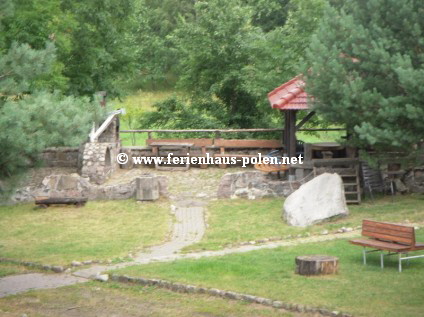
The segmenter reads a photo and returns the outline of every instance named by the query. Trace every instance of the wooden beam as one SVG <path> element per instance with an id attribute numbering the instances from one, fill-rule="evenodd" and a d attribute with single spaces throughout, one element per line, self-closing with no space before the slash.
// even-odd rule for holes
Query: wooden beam
<path id="1" fill-rule="evenodd" d="M 296 126 L 296 130 L 298 130 L 308 121 L 315 115 L 315 111 L 312 111 L 308 113 Z"/>

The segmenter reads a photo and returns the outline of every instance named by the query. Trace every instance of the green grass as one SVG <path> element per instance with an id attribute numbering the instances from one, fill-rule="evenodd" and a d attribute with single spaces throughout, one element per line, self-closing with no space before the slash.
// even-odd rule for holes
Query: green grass
<path id="1" fill-rule="evenodd" d="M 379 269 L 379 254 L 368 254 L 368 266 L 363 266 L 361 255 L 362 248 L 348 244 L 346 239 L 282 248 L 194 260 L 182 260 L 169 263 L 159 263 L 128 267 L 114 272 L 131 276 L 158 278 L 205 287 L 212 287 L 257 295 L 287 302 L 328 308 L 352 313 L 356 316 L 384 317 L 413 316 L 421 316 L 424 308 L 424 259 L 411 260 L 409 266 L 405 266 L 402 273 L 397 272 L 397 257 L 388 257 L 385 262 L 386 266 L 384 270 Z M 314 277 L 307 277 L 294 274 L 294 260 L 297 255 L 324 254 L 337 256 L 340 260 L 340 274 Z M 418 230 L 416 240 L 424 242 L 424 230 Z"/>
<path id="2" fill-rule="evenodd" d="M 114 103 L 115 108 L 126 108 L 126 115 L 122 116 L 121 125 L 121 130 L 144 129 L 147 127 L 140 127 L 138 122 L 141 115 L 145 112 L 154 110 L 153 105 L 158 102 L 162 101 L 178 93 L 172 90 L 164 91 L 144 91 L 140 90 L 123 99 L 122 102 L 115 100 Z M 133 134 L 127 133 L 121 133 L 120 137 L 124 146 L 146 146 L 145 141 L 147 138 L 147 133 L 137 133 Z"/>
<path id="3" fill-rule="evenodd" d="M 165 202 L 158 202 L 154 204 L 141 204 L 131 200 L 124 201 L 110 201 L 88 202 L 85 207 L 79 208 L 69 206 L 59 207 L 51 207 L 44 209 L 35 209 L 33 204 L 28 204 L 0 207 L 0 257 L 4 257 L 23 260 L 38 261 L 49 264 L 68 264 L 73 260 L 105 260 L 125 256 L 131 251 L 139 250 L 147 246 L 160 243 L 166 239 L 170 226 L 169 204 Z"/>
<path id="4" fill-rule="evenodd" d="M 308 233 L 319 233 L 325 230 L 333 230 L 343 227 L 355 227 L 361 224 L 362 219 L 368 218 L 381 221 L 422 222 L 424 218 L 424 195 L 409 195 L 407 196 L 396 196 L 393 203 L 389 196 L 377 198 L 375 203 L 368 200 L 359 205 L 349 205 L 350 215 L 339 219 L 305 228 L 292 227 L 287 225 L 282 219 L 283 199 L 279 198 L 256 200 L 246 200 L 242 199 L 232 200 L 219 200 L 208 204 L 207 213 L 208 228 L 201 242 L 185 248 L 185 251 L 214 250 L 220 249 L 230 244 L 235 244 L 252 240 L 275 237 L 285 237 L 289 235 L 295 235 Z"/>
<path id="5" fill-rule="evenodd" d="M 141 317 L 141 316 L 158 317 L 168 316 L 177 317 L 191 316 L 206 317 L 230 316 L 235 317 L 243 316 L 248 317 L 278 317 L 299 316 L 291 313 L 284 313 L 273 308 L 207 296 L 208 295 L 184 294 L 175 293 L 167 290 L 139 286 L 110 283 L 89 282 L 81 284 L 49 290 L 30 291 L 25 293 L 0 299 L 0 316 L 21 316 L 21 315 L 50 317 L 63 316 L 82 316 L 87 317 L 110 316 Z"/>

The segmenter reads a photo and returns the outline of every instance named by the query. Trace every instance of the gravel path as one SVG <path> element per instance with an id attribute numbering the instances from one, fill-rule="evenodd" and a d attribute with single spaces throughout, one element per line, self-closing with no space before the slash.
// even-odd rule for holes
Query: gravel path
<path id="1" fill-rule="evenodd" d="M 73 276 L 69 274 L 52 274 L 32 273 L 28 273 L 30 274 L 25 274 L 9 276 L 0 279 L 0 298 L 34 289 L 44 289 L 55 288 L 63 286 L 70 285 L 87 281 L 87 279 L 82 278 Z"/>

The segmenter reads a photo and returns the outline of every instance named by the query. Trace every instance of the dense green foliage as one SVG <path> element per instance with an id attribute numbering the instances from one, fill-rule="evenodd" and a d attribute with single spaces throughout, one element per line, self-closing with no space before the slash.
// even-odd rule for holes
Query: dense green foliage
<path id="1" fill-rule="evenodd" d="M 271 110 L 266 99 L 266 94 L 276 86 L 297 74 L 297 65 L 304 55 L 305 49 L 321 15 L 324 0 L 305 1 L 301 0 L 292 0 L 289 5 L 284 1 L 258 2 L 237 0 L 233 1 L 217 0 L 213 1 L 197 1 L 190 11 L 186 9 L 177 21 L 164 33 L 165 37 L 153 42 L 164 47 L 158 52 L 165 52 L 168 61 L 174 61 L 171 67 L 161 70 L 174 72 L 178 75 L 176 79 L 177 88 L 188 94 L 188 99 L 183 101 L 199 119 L 188 124 L 193 128 L 204 128 L 204 121 L 210 122 L 209 126 L 213 125 L 240 128 L 267 127 L 280 126 L 280 118 L 277 112 Z M 141 122 L 142 127 L 153 127 L 163 120 L 160 113 L 152 115 L 148 114 Z M 174 121 L 168 116 L 167 127 L 182 128 L 177 114 Z M 279 11 L 281 19 L 266 19 L 271 15 Z M 149 65 L 153 69 L 157 69 L 154 63 Z M 158 107 L 163 109 L 168 102 Z"/>
<path id="2" fill-rule="evenodd" d="M 178 96 L 157 104 L 151 112 L 130 110 L 131 128 L 225 128 L 282 127 L 280 114 L 270 108 L 266 96 L 269 91 L 303 71 L 306 76 L 308 91 L 316 97 L 315 107 L 328 124 L 344 124 L 353 132 L 351 142 L 362 147 L 371 146 L 378 150 L 393 147 L 409 149 L 422 140 L 424 124 L 420 118 L 424 115 L 422 82 L 424 77 L 423 22 L 421 18 L 424 7 L 418 0 L 408 0 L 404 5 L 392 0 L 353 1 L 343 2 L 324 0 L 215 0 L 211 1 L 173 0 L 96 0 L 90 1 L 38 0 L 5 0 L 0 3 L 0 96 L 1 128 L 8 132 L 0 137 L 4 149 L 28 148 L 24 155 L 33 158 L 45 146 L 78 144 L 99 108 L 81 95 L 90 98 L 98 91 L 107 91 L 110 96 L 119 96 L 122 87 L 171 87 L 178 92 Z M 0 175 L 8 174 L 28 160 L 10 162 L 12 157 L 3 156 L 0 163 Z M 41 141 L 35 146 L 25 146 L 24 140 L 17 137 L 18 127 Z M 70 133 L 63 133 L 60 140 L 53 131 L 64 125 Z M 48 117 L 52 124 L 38 124 L 45 119 L 39 113 L 56 113 Z M 30 125 L 38 126 L 38 131 L 32 131 Z"/>
<path id="3" fill-rule="evenodd" d="M 2 37 L 7 39 L 3 43 L 0 52 L 0 132 L 0 146 L 1 150 L 0 161 L 0 178 L 14 174 L 23 168 L 35 162 L 41 150 L 49 146 L 59 146 L 64 145 L 73 146 L 77 145 L 85 139 L 92 123 L 101 117 L 103 109 L 100 109 L 99 102 L 92 102 L 87 98 L 78 98 L 71 96 L 64 96 L 60 93 L 49 91 L 50 83 L 60 77 L 55 71 L 57 64 L 57 49 L 51 40 L 47 40 L 41 45 L 22 43 L 12 40 L 8 46 L 7 37 L 11 35 L 11 30 L 4 32 L 10 25 L 8 21 L 17 22 L 13 19 L 15 12 L 11 2 L 5 2 L 1 4 L 6 9 L 0 19 L 0 28 Z"/>
<path id="4" fill-rule="evenodd" d="M 109 95 L 115 95 L 119 93 L 115 87 L 116 79 L 120 76 L 128 76 L 133 69 L 134 55 L 132 36 L 133 26 L 135 25 L 133 0 L 98 0 L 88 1 L 32 0 L 6 1 L 9 14 L 2 19 L 3 28 L 0 32 L 1 43 L 0 48 L 6 49 L 15 42 L 28 44 L 34 49 L 42 49 L 47 41 L 54 43 L 57 50 L 56 59 L 49 73 L 38 79 L 37 88 L 59 89 L 68 94 L 92 96 L 96 91 L 108 91 Z"/>
<path id="5" fill-rule="evenodd" d="M 364 147 L 371 146 L 377 150 L 396 148 L 405 150 L 409 153 L 417 143 L 422 142 L 424 133 L 424 88 L 422 84 L 424 80 L 424 2 L 417 0 L 402 1 L 390 0 L 380 0 L 364 1 L 346 1 L 336 7 L 328 7 L 319 29 L 311 44 L 306 64 L 311 69 L 307 73 L 307 90 L 316 97 L 314 106 L 328 121 L 346 124 L 352 133 L 352 144 Z"/>

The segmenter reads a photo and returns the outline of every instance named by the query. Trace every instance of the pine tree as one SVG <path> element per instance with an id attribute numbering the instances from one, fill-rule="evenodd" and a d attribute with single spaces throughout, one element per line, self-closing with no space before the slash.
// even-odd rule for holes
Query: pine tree
<path id="1" fill-rule="evenodd" d="M 1 47 L 0 52 L 0 165 L 0 179 L 17 173 L 37 161 L 40 151 L 49 146 L 75 146 L 85 139 L 92 123 L 101 110 L 98 102 L 91 102 L 88 98 L 77 98 L 70 96 L 66 97 L 60 94 L 37 90 L 34 85 L 39 77 L 50 72 L 55 61 L 57 51 L 51 42 L 47 42 L 44 49 L 33 49 L 27 44 L 12 42 L 10 47 Z M 11 1 L 2 3 L 1 5 L 9 11 L 1 11 L 9 15 L 13 14 L 13 7 Z M 0 17 L 0 30 L 2 26 L 2 19 L 7 15 L 3 13 Z"/>
<path id="2" fill-rule="evenodd" d="M 363 148 L 371 146 L 374 150 L 399 149 L 412 153 L 418 144 L 423 141 L 424 129 L 424 2 L 420 0 L 399 1 L 395 0 L 360 0 L 356 1 L 345 1 L 341 4 L 336 2 L 337 6 L 328 6 L 320 27 L 310 46 L 305 64 L 306 88 L 309 93 L 314 96 L 314 108 L 327 119 L 333 122 L 346 125 L 352 133 L 351 143 Z"/>

